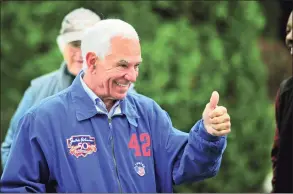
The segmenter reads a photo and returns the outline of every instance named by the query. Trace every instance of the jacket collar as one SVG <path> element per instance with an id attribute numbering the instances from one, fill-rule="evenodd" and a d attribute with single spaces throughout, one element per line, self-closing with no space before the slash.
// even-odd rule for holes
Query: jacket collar
<path id="1" fill-rule="evenodd" d="M 98 112 L 92 100 L 82 87 L 82 82 L 81 84 L 80 78 L 84 73 L 83 69 L 76 77 L 73 82 L 70 89 L 72 95 L 72 99 L 73 105 L 76 111 L 76 117 L 78 121 L 80 121 L 88 119 L 98 114 Z M 125 98 L 121 100 L 120 105 L 122 114 L 126 115 L 127 118 L 130 124 L 137 126 L 136 118 L 139 118 L 137 111 L 133 106 L 129 100 L 127 96 L 131 94 L 129 92 L 128 94 Z"/>
<path id="2" fill-rule="evenodd" d="M 72 84 L 73 78 L 74 76 L 69 74 L 68 71 L 66 62 L 62 62 L 62 63 L 59 69 L 58 77 L 57 77 L 59 85 L 57 86 L 61 89 L 59 90 L 62 90 L 66 88 Z"/>

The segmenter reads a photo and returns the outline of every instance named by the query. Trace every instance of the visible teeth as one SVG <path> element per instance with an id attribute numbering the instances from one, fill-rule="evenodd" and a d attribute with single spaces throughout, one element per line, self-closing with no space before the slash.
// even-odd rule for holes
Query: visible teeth
<path id="1" fill-rule="evenodd" d="M 122 87 L 126 87 L 130 84 L 122 84 L 115 81 L 116 84 Z"/>

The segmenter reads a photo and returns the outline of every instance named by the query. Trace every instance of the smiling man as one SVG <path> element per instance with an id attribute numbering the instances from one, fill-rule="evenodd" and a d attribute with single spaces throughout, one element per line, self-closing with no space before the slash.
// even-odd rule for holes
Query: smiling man
<path id="1" fill-rule="evenodd" d="M 62 92 L 46 99 L 30 110 L 21 120 L 19 126 L 20 131 L 17 137 L 1 180 L 1 192 L 104 192 L 146 192 L 150 193 L 161 192 L 172 192 L 173 185 L 193 181 L 200 181 L 216 175 L 220 168 L 223 153 L 227 144 L 226 135 L 231 131 L 230 117 L 225 107 L 218 106 L 219 96 L 218 92 L 213 92 L 202 114 L 202 118 L 197 121 L 188 134 L 172 128 L 172 123 L 167 113 L 153 100 L 143 95 L 128 92 L 131 84 L 135 82 L 139 73 L 139 65 L 142 61 L 140 43 L 138 35 L 134 28 L 126 22 L 116 19 L 108 19 L 99 22 L 86 32 L 82 40 L 81 48 L 84 61 L 84 70 L 79 73 L 70 87 Z"/>

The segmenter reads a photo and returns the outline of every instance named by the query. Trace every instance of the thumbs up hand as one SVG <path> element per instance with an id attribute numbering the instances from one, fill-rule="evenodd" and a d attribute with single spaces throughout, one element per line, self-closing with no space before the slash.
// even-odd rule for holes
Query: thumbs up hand
<path id="1" fill-rule="evenodd" d="M 219 98 L 219 93 L 215 91 L 211 94 L 210 102 L 206 105 L 205 109 L 202 114 L 203 118 L 204 126 L 208 133 L 215 136 L 223 136 L 229 133 L 230 133 L 231 129 L 230 117 L 228 113 L 226 108 L 222 106 L 218 106 Z"/>

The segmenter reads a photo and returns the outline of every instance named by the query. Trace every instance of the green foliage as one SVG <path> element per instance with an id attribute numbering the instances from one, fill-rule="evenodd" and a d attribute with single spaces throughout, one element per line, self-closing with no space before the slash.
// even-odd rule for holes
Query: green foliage
<path id="1" fill-rule="evenodd" d="M 104 18 L 120 18 L 132 24 L 137 30 L 140 36 L 142 47 L 143 61 L 136 87 L 139 92 L 156 100 L 171 116 L 174 126 L 187 132 L 201 116 L 203 110 L 213 90 L 220 91 L 220 104 L 228 108 L 232 121 L 232 132 L 228 137 L 228 144 L 219 174 L 214 178 L 197 183 L 186 184 L 175 188 L 177 192 L 262 192 L 262 184 L 270 166 L 270 152 L 273 129 L 273 110 L 268 99 L 266 85 L 267 73 L 264 65 L 261 60 L 257 41 L 265 24 L 265 19 L 257 1 L 171 1 L 105 2 L 101 1 L 69 2 L 57 1 L 55 2 L 27 2 L 19 3 L 15 2 L 3 3 L 1 18 L 2 29 L 1 34 L 1 111 L 6 113 L 1 119 L 1 129 L 6 131 L 11 116 L 29 83 L 31 79 L 45 73 L 57 69 L 61 63 L 62 57 L 57 47 L 56 40 L 63 16 L 73 9 L 82 6 L 94 10 Z"/>

